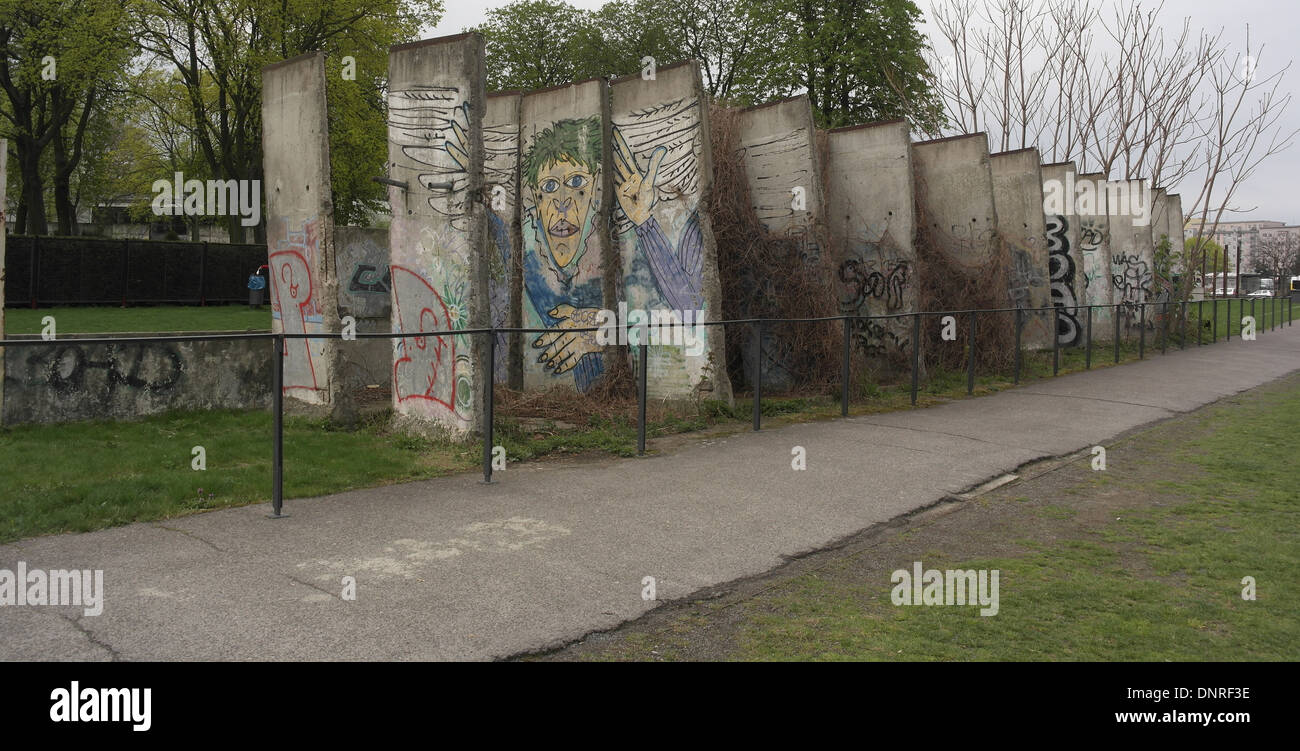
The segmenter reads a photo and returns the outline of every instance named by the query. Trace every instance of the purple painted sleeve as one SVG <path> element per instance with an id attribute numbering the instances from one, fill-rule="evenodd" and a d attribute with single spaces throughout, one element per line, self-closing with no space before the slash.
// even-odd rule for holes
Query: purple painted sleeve
<path id="1" fill-rule="evenodd" d="M 648 262 L 655 279 L 656 285 L 670 307 L 679 310 L 698 310 L 704 307 L 702 292 L 702 238 L 696 214 L 692 214 L 683 233 L 679 254 L 675 253 L 653 215 L 636 229 L 638 243 Z"/>

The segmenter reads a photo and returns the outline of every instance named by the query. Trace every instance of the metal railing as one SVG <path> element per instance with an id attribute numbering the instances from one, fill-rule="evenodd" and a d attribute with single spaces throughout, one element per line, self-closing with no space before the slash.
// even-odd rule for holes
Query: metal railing
<path id="1" fill-rule="evenodd" d="M 1232 301 L 1237 301 L 1242 315 L 1250 302 L 1250 316 L 1256 320 L 1256 333 L 1294 324 L 1291 297 L 1245 298 L 1226 298 L 1063 307 L 978 309 L 900 313 L 875 316 L 851 315 L 795 319 L 752 318 L 692 323 L 646 323 L 630 326 L 622 323 L 616 330 L 638 333 L 636 345 L 626 344 L 629 358 L 634 345 L 637 349 L 638 434 L 637 455 L 645 455 L 646 448 L 649 333 L 682 327 L 745 325 L 754 326 L 752 419 L 754 432 L 761 430 L 763 329 L 767 325 L 843 322 L 843 337 L 840 396 L 842 417 L 849 415 L 853 322 L 911 319 L 910 404 L 918 403 L 921 327 L 925 317 L 969 316 L 967 340 L 967 395 L 974 393 L 978 315 L 1014 314 L 1015 359 L 1012 383 L 1019 384 L 1023 363 L 1021 342 L 1027 313 L 1052 313 L 1053 376 L 1059 374 L 1061 351 L 1058 320 L 1063 310 L 1078 312 L 1086 310 L 1085 369 L 1091 369 L 1093 346 L 1093 311 L 1111 308 L 1114 321 L 1113 351 L 1115 364 L 1120 361 L 1122 312 L 1137 315 L 1139 334 L 1138 359 L 1145 359 L 1147 307 L 1161 308 L 1161 353 L 1167 352 L 1170 308 L 1179 309 L 1181 326 L 1180 349 L 1186 349 L 1188 312 L 1197 305 L 1197 323 L 1205 321 L 1204 305 L 1212 304 L 1211 343 L 1219 341 L 1218 304 L 1226 301 L 1228 308 L 1225 324 L 1231 320 Z M 283 386 L 286 339 L 352 339 L 487 336 L 487 374 L 495 373 L 495 338 L 498 333 L 544 334 L 558 331 L 550 328 L 488 328 L 419 332 L 313 333 L 242 333 L 100 338 L 0 340 L 0 347 L 188 342 L 227 340 L 271 339 L 277 354 L 272 372 L 273 443 L 272 456 L 272 518 L 284 518 L 283 507 Z M 487 388 L 484 395 L 481 426 L 483 483 L 493 483 L 494 413 L 493 388 Z M 574 327 L 563 332 L 584 333 L 603 331 L 605 327 Z M 1198 325 L 1197 345 L 1203 345 L 1203 325 Z M 1225 336 L 1231 338 L 1231 326 L 1225 326 Z M 1259 311 L 1266 323 L 1256 316 L 1257 300 Z M 1280 321 L 1284 307 L 1286 321 Z"/>

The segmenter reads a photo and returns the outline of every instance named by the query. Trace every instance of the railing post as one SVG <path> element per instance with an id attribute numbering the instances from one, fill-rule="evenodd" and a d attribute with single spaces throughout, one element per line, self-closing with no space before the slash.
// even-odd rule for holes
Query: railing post
<path id="1" fill-rule="evenodd" d="M 283 375 L 286 341 L 283 334 L 278 334 L 273 337 L 275 352 L 273 366 L 273 397 L 272 401 L 273 417 L 273 496 L 272 500 L 273 512 L 267 517 L 274 519 L 284 518 L 288 515 L 282 512 L 283 502 Z"/>
<path id="2" fill-rule="evenodd" d="M 1217 303 L 1218 301 L 1216 298 L 1212 303 L 1213 310 L 1212 313 L 1212 344 L 1217 344 L 1217 326 L 1218 320 L 1217 311 L 1218 307 Z"/>
<path id="3" fill-rule="evenodd" d="M 482 454 L 483 484 L 492 484 L 492 464 L 494 445 L 494 387 L 495 365 L 495 328 L 490 328 L 486 335 L 488 339 L 484 402 L 484 410 L 482 428 L 483 449 Z"/>
<path id="4" fill-rule="evenodd" d="M 1140 316 L 1139 323 L 1140 334 L 1139 339 L 1139 360 L 1144 359 L 1145 341 L 1145 313 L 1146 301 L 1139 303 Z"/>
<path id="5" fill-rule="evenodd" d="M 648 379 L 648 343 L 644 341 L 638 341 L 638 456 L 645 455 L 647 427 L 646 423 Z"/>
<path id="6" fill-rule="evenodd" d="M 967 391 L 968 395 L 972 395 L 975 381 L 976 355 L 976 344 L 977 312 L 972 309 L 970 316 L 968 342 L 969 346 L 967 384 Z"/>
<path id="7" fill-rule="evenodd" d="M 1204 299 L 1198 301 L 1198 321 L 1197 330 L 1198 336 L 1197 343 L 1199 347 L 1203 344 L 1203 317 Z"/>
<path id="8" fill-rule="evenodd" d="M 1013 384 L 1019 384 L 1022 362 L 1021 344 L 1022 336 L 1022 323 L 1021 310 L 1018 306 L 1015 310 L 1014 328 L 1015 332 L 1014 337 L 1015 350 L 1014 365 Z"/>
<path id="9" fill-rule="evenodd" d="M 759 431 L 761 427 L 762 356 L 762 345 L 763 325 L 761 319 L 754 324 L 755 343 L 754 348 L 754 382 L 752 411 L 753 431 Z"/>
<path id="10" fill-rule="evenodd" d="M 911 405 L 915 406 L 917 401 L 917 397 L 919 378 L 919 347 L 921 332 L 920 313 L 913 313 L 913 325 L 911 369 Z"/>
<path id="11" fill-rule="evenodd" d="M 1052 334 L 1053 342 L 1053 377 L 1059 374 L 1060 357 L 1059 338 L 1059 314 L 1060 308 L 1054 305 L 1053 310 L 1053 320 L 1054 322 Z"/>
<path id="12" fill-rule="evenodd" d="M 1114 363 L 1118 365 L 1120 358 L 1120 329 L 1121 305 L 1112 305 L 1112 316 L 1114 323 L 1114 340 L 1113 344 L 1114 356 Z"/>
<path id="13" fill-rule="evenodd" d="M 1087 309 L 1086 334 L 1086 342 L 1085 369 L 1090 369 L 1092 354 L 1092 336 L 1093 314 L 1093 306 L 1088 304 Z"/>
<path id="14" fill-rule="evenodd" d="M 849 317 L 845 315 L 843 322 L 842 365 L 841 382 L 841 416 L 847 416 L 849 408 L 850 355 L 851 331 L 851 322 Z"/>
<path id="15" fill-rule="evenodd" d="M 1162 302 L 1161 331 L 1161 355 L 1167 354 L 1167 340 L 1169 329 L 1168 314 L 1169 304 L 1167 300 Z"/>
<path id="16" fill-rule="evenodd" d="M 1180 350 L 1185 350 L 1186 344 L 1187 309 L 1188 304 L 1185 298 L 1181 303 L 1180 328 Z"/>

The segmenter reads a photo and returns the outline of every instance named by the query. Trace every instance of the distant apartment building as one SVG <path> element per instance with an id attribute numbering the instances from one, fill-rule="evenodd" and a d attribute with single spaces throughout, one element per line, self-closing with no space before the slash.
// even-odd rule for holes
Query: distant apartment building
<path id="1" fill-rule="evenodd" d="M 1227 250 L 1230 273 L 1236 273 L 1238 243 L 1240 243 L 1242 273 L 1249 273 L 1255 270 L 1256 252 L 1260 244 L 1280 235 L 1289 235 L 1300 239 L 1300 225 L 1292 225 L 1279 221 L 1256 220 L 1250 221 L 1220 222 L 1211 236 L 1213 240 Z M 1193 219 L 1186 224 L 1184 230 L 1185 239 L 1194 237 L 1201 221 Z"/>

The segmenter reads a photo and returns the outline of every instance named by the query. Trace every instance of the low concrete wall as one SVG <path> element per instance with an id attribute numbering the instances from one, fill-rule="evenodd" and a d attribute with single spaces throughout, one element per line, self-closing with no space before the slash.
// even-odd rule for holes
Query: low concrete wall
<path id="1" fill-rule="evenodd" d="M 263 408 L 271 405 L 273 344 L 267 340 L 227 340 L 130 344 L 81 344 L 77 340 L 92 337 L 144 337 L 178 335 L 153 332 L 137 334 L 68 335 L 57 344 L 4 348 L 4 391 L 0 419 L 4 424 L 51 423 L 98 419 L 133 419 L 170 410 Z M 24 335 L 14 339 L 40 339 L 37 335 Z"/>

